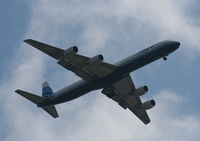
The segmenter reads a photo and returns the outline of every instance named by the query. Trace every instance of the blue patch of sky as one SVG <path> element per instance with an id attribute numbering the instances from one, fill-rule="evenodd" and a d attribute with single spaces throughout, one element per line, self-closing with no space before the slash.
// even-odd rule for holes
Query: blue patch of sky
<path id="1" fill-rule="evenodd" d="M 200 1 L 199 0 L 195 0 L 195 2 L 190 3 L 190 8 L 188 8 L 186 12 L 188 12 L 186 14 L 191 18 L 199 18 L 200 16 L 199 11 L 200 13 Z"/>
<path id="2" fill-rule="evenodd" d="M 7 64 L 8 66 L 9 62 L 13 62 L 14 57 L 17 49 L 20 45 L 22 41 L 24 35 L 27 29 L 27 27 L 29 16 L 30 11 L 29 10 L 29 6 L 27 2 L 26 1 L 18 0 L 11 0 L 13 1 L 7 0 L 2 0 L 0 6 L 0 15 L 1 19 L 0 26 L 1 27 L 0 38 L 1 51 L 0 52 L 0 62 L 1 66 L 0 73 L 1 74 L 7 71 L 6 69 L 8 69 Z"/>
<path id="3" fill-rule="evenodd" d="M 8 67 L 15 57 L 15 53 L 16 51 L 19 47 L 22 41 L 24 35 L 26 31 L 29 17 L 29 6 L 27 2 L 26 1 L 18 0 L 2 0 L 0 6 L 0 15 L 1 19 L 0 24 L 0 50 L 1 48 L 0 55 L 0 62 L 1 66 L 0 73 L 1 75 L 0 80 L 2 80 L 7 76 L 10 75 L 6 73 L 10 67 Z M 0 123 L 0 136 L 2 141 L 5 138 L 8 133 L 12 131 L 12 125 L 9 125 L 11 124 L 5 122 L 6 117 L 6 113 L 4 117 L 4 115 L 1 116 Z M 4 107 L 1 104 L 0 109 L 1 113 L 2 112 Z"/>

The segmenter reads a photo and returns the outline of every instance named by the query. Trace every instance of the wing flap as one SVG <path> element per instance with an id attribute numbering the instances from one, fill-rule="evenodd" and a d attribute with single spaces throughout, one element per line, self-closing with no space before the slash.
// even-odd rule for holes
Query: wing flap
<path id="1" fill-rule="evenodd" d="M 78 76 L 85 80 L 86 81 L 90 81 L 96 79 L 95 75 L 94 75 L 86 70 L 82 68 L 80 68 L 80 67 L 73 64 L 68 61 L 61 60 L 57 62 L 58 64 L 69 70 L 73 72 Z"/>

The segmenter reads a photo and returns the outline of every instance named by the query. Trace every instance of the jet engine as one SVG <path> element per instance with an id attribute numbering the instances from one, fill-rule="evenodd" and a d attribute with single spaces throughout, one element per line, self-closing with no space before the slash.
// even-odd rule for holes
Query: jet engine
<path id="1" fill-rule="evenodd" d="M 67 49 L 64 51 L 64 55 L 75 54 L 78 52 L 78 47 L 76 46 L 72 46 L 74 47 L 71 47 Z"/>
<path id="2" fill-rule="evenodd" d="M 96 55 L 98 56 L 93 56 L 95 57 L 91 58 L 90 63 L 98 63 L 104 60 L 103 55 Z"/>
<path id="3" fill-rule="evenodd" d="M 147 101 L 142 104 L 142 108 L 146 110 L 148 110 L 154 107 L 156 103 L 155 102 L 154 100 L 151 100 Z"/>
<path id="4" fill-rule="evenodd" d="M 147 86 L 144 86 L 140 87 L 134 90 L 133 95 L 137 96 L 141 96 L 145 94 L 148 90 L 148 87 Z"/>

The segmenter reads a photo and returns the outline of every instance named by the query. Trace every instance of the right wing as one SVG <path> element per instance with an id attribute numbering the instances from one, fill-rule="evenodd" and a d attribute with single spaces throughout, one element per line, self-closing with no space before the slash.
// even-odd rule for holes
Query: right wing
<path id="1" fill-rule="evenodd" d="M 57 60 L 59 60 L 57 63 L 63 67 L 73 72 L 78 76 L 82 78 L 83 80 L 87 81 L 91 81 L 105 76 L 113 72 L 113 71 L 118 68 L 114 65 L 104 62 L 100 61 L 97 63 L 91 63 L 92 58 L 91 58 L 74 53 L 65 53 L 65 50 L 48 45 L 31 39 L 26 39 L 25 42 L 36 48 L 45 53 L 49 55 Z M 78 51 L 77 47 L 76 48 L 77 50 L 75 51 Z"/>
<path id="2" fill-rule="evenodd" d="M 136 89 L 132 80 L 129 74 L 128 76 L 117 82 L 110 87 L 103 89 L 102 93 L 103 93 L 113 100 L 117 102 L 122 108 L 127 109 L 127 108 L 135 114 L 144 124 L 148 124 L 150 121 L 149 117 L 145 109 L 142 108 L 142 103 L 140 99 L 141 98 L 132 94 L 135 89 Z"/>

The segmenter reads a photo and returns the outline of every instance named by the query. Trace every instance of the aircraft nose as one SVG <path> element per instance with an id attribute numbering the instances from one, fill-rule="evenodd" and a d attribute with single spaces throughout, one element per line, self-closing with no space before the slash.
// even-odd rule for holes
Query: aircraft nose
<path id="1" fill-rule="evenodd" d="M 173 41 L 174 47 L 175 50 L 179 48 L 180 44 L 181 43 L 177 41 Z"/>
<path id="2" fill-rule="evenodd" d="M 168 54 L 178 49 L 180 45 L 180 42 L 176 41 L 169 41 L 167 46 L 166 47 L 166 52 L 168 52 Z"/>

